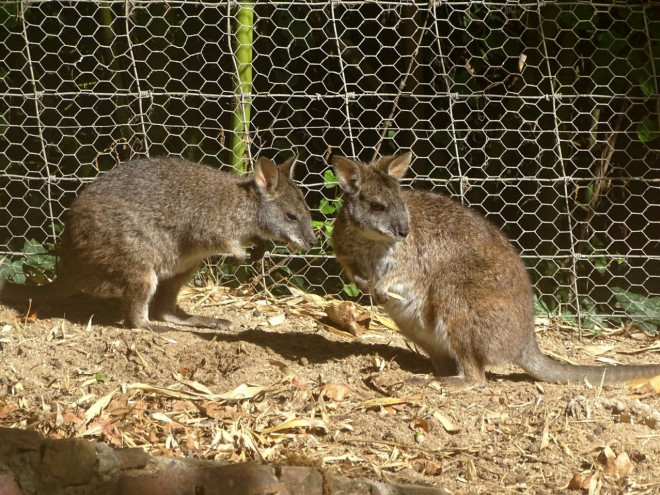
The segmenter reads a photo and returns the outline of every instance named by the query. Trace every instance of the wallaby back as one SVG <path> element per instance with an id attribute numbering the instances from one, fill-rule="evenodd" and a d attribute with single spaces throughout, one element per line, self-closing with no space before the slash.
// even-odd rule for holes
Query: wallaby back
<path id="1" fill-rule="evenodd" d="M 593 383 L 612 383 L 660 375 L 660 365 L 640 366 L 575 366 L 556 361 L 540 353 L 534 333 L 534 313 L 531 282 L 518 254 L 499 230 L 479 214 L 442 195 L 400 189 L 397 180 L 401 178 L 412 157 L 407 154 L 395 157 L 385 157 L 369 165 L 337 157 L 332 163 L 344 194 L 344 202 L 336 220 L 332 238 L 338 261 L 360 288 L 371 293 L 385 308 L 404 334 L 428 353 L 438 373 L 444 373 L 451 366 L 458 375 L 442 381 L 461 386 L 483 386 L 485 382 L 485 366 L 509 362 L 517 364 L 536 379 L 554 382 L 577 382 L 586 379 Z M 409 231 L 408 236 L 402 221 L 407 216 Z"/>
<path id="2" fill-rule="evenodd" d="M 256 160 L 254 175 L 248 178 L 216 170 L 200 164 L 173 158 L 131 160 L 106 173 L 88 186 L 73 203 L 66 217 L 66 226 L 62 236 L 57 281 L 36 289 L 5 283 L 0 286 L 0 300 L 33 299 L 47 301 L 84 291 L 97 296 L 120 298 L 123 302 L 126 325 L 134 327 L 146 326 L 151 318 L 182 324 L 227 328 L 228 321 L 187 316 L 176 308 L 176 297 L 181 286 L 191 277 L 203 258 L 226 251 L 239 261 L 245 258 L 244 246 L 256 244 L 263 253 L 263 241 L 269 239 L 288 242 L 302 249 L 309 249 L 316 242 L 309 209 L 300 190 L 291 179 L 295 160 L 291 159 L 279 166 L 264 157 Z"/>

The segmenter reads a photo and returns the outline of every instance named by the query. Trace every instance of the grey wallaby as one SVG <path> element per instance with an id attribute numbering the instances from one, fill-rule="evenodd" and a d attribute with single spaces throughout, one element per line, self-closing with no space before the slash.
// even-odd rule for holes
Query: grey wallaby
<path id="1" fill-rule="evenodd" d="M 76 198 L 67 214 L 59 252 L 58 277 L 51 283 L 39 287 L 0 282 L 0 300 L 10 302 L 27 302 L 30 297 L 37 303 L 58 301 L 79 292 L 120 299 L 124 313 L 124 324 L 129 327 L 143 327 L 156 320 L 183 325 L 225 329 L 230 327 L 229 320 L 185 314 L 175 303 L 182 284 L 190 279 L 205 257 L 227 251 L 239 262 L 247 258 L 243 246 L 254 245 L 257 256 L 262 256 L 265 249 L 264 240 L 285 241 L 307 251 L 316 241 L 309 209 L 299 188 L 291 179 L 295 163 L 295 156 L 278 166 L 262 156 L 255 161 L 253 177 L 242 177 L 178 158 L 137 159 L 121 164 L 94 181 Z"/>
<path id="2" fill-rule="evenodd" d="M 622 382 L 660 375 L 660 365 L 578 366 L 559 362 L 541 353 L 535 337 L 532 289 L 529 277 L 518 254 L 500 231 L 483 217 L 452 199 L 433 193 L 400 189 L 399 181 L 411 163 L 412 153 L 383 157 L 368 165 L 337 156 L 331 162 L 343 192 L 343 204 L 334 225 L 332 240 L 338 262 L 361 290 L 371 293 L 377 302 L 381 303 L 403 333 L 429 355 L 437 373 L 442 375 L 451 370 L 456 375 L 440 379 L 441 383 L 461 388 L 485 386 L 485 366 L 513 362 L 537 380 L 552 382 L 579 382 L 586 378 L 593 384 Z"/>

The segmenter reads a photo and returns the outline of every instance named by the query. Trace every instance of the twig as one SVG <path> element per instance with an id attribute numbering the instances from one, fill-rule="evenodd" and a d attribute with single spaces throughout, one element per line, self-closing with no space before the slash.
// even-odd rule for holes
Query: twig
<path id="1" fill-rule="evenodd" d="M 411 55 L 407 71 L 399 84 L 398 91 L 393 103 L 393 106 L 389 116 L 385 121 L 381 136 L 375 147 L 372 160 L 376 159 L 385 136 L 393 120 L 394 114 L 398 106 L 399 100 L 406 85 L 408 79 L 411 73 L 419 51 L 420 45 L 427 26 L 431 11 L 431 6 L 432 2 L 429 2 L 429 8 L 426 15 L 425 20 L 420 32 L 415 49 Z"/>
<path id="2" fill-rule="evenodd" d="M 601 154 L 601 158 L 597 163 L 594 172 L 594 177 L 597 178 L 594 183 L 594 188 L 587 215 L 580 229 L 578 241 L 587 239 L 588 234 L 588 230 L 597 208 L 609 186 L 610 180 L 608 176 L 611 165 L 611 160 L 614 152 L 619 130 L 621 129 L 624 117 L 628 108 L 628 100 L 624 98 L 621 105 L 620 112 L 611 133 Z"/>

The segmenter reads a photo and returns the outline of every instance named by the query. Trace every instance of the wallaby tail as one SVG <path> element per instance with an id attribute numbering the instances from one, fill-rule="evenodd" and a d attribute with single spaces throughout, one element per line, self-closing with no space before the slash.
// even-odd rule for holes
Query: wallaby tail
<path id="1" fill-rule="evenodd" d="M 600 366 L 576 365 L 560 362 L 543 354 L 535 343 L 524 349 L 518 357 L 516 364 L 533 377 L 539 380 L 547 382 L 572 383 L 582 382 L 586 378 L 592 385 L 622 383 L 635 380 L 646 379 L 660 375 L 660 364 L 640 365 Z"/>
<path id="2" fill-rule="evenodd" d="M 34 304 L 57 302 L 72 296 L 76 291 L 69 286 L 62 279 L 58 278 L 52 282 L 47 284 L 37 286 L 18 284 L 6 281 L 0 281 L 0 301 L 11 303 L 27 303 L 31 298 Z"/>

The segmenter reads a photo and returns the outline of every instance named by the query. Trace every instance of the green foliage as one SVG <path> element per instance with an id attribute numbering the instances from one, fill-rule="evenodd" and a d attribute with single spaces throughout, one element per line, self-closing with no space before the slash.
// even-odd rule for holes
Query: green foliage
<path id="1" fill-rule="evenodd" d="M 357 297 L 360 293 L 360 291 L 354 283 L 344 284 L 343 291 L 350 297 Z"/>
<path id="2" fill-rule="evenodd" d="M 337 187 L 338 183 L 338 181 L 333 171 L 334 170 L 329 169 L 324 172 L 324 177 L 325 183 L 324 188 L 329 189 L 331 189 Z"/>
<path id="3" fill-rule="evenodd" d="M 39 283 L 44 283 L 53 278 L 56 266 L 56 258 L 54 254 L 54 246 L 51 244 L 42 245 L 34 239 L 29 239 L 25 241 L 21 250 L 25 255 L 12 261 L 5 259 L 0 266 L 0 279 L 8 279 L 16 283 L 23 284 L 29 279 Z"/>
<path id="4" fill-rule="evenodd" d="M 648 115 L 641 122 L 637 124 L 637 136 L 639 140 L 643 143 L 649 143 L 656 140 L 660 137 L 660 126 L 658 120 L 659 116 L 652 116 Z"/>
<path id="5" fill-rule="evenodd" d="M 619 287 L 613 287 L 612 291 L 618 303 L 626 312 L 637 326 L 650 333 L 657 334 L 660 326 L 660 297 L 646 297 L 623 289 Z"/>

